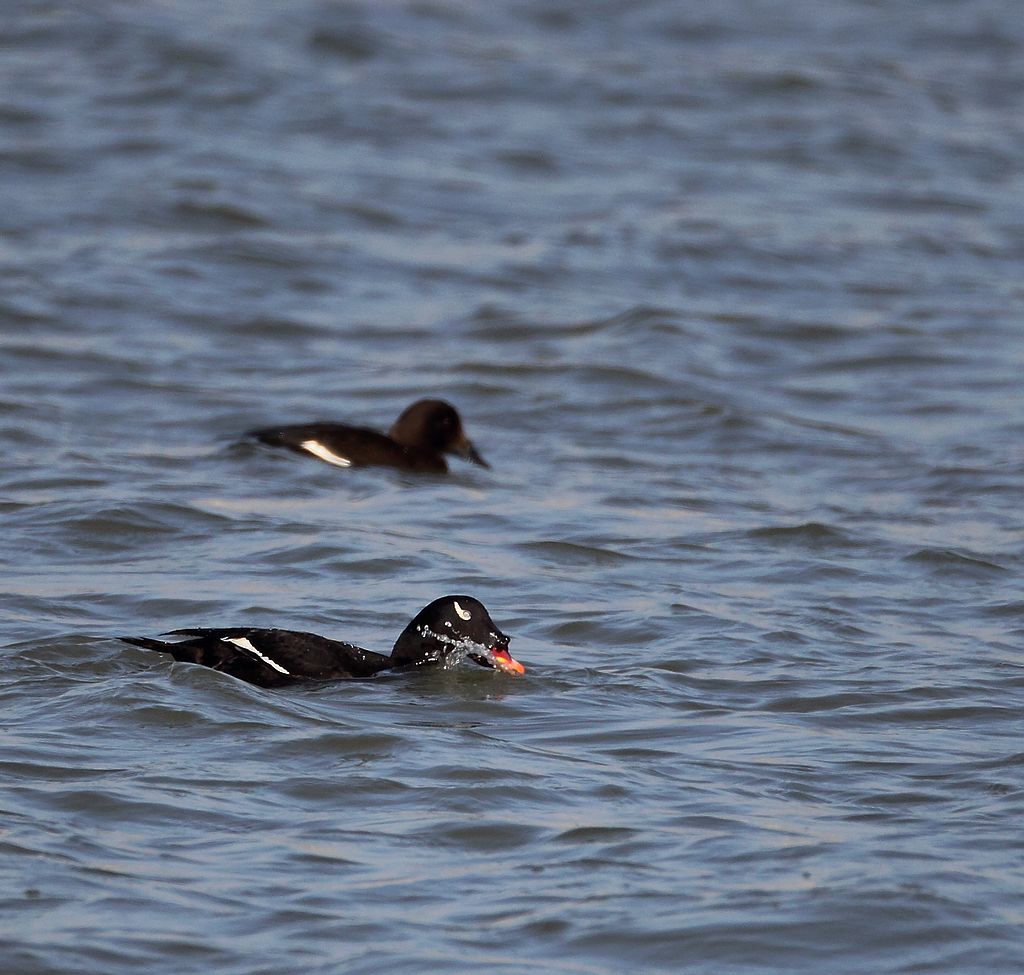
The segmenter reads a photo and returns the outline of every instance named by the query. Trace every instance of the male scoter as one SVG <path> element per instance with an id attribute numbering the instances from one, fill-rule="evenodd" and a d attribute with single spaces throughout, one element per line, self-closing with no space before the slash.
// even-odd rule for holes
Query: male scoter
<path id="1" fill-rule="evenodd" d="M 464 432 L 459 415 L 453 406 L 441 400 L 423 399 L 412 404 L 403 411 L 386 435 L 370 429 L 331 422 L 319 422 L 253 430 L 247 434 L 265 444 L 307 454 L 340 467 L 388 466 L 410 471 L 447 472 L 448 466 L 443 453 L 453 454 L 485 468 L 489 467 Z"/>
<path id="2" fill-rule="evenodd" d="M 435 600 L 421 610 L 400 635 L 389 656 L 310 633 L 246 627 L 176 629 L 167 634 L 192 637 L 176 643 L 141 637 L 120 637 L 125 642 L 148 649 L 169 653 L 178 661 L 201 664 L 263 687 L 275 687 L 303 680 L 326 681 L 370 677 L 387 669 L 441 664 L 458 649 L 467 649 L 467 656 L 477 664 L 512 674 L 523 674 L 526 669 L 507 652 L 510 638 L 501 632 L 480 601 L 465 595 L 448 595 Z"/>

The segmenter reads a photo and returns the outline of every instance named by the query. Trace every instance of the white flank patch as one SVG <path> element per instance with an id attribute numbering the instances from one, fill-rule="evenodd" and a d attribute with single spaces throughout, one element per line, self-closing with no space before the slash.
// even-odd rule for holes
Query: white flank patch
<path id="1" fill-rule="evenodd" d="M 336 466 L 345 468 L 353 466 L 351 460 L 343 456 L 334 453 L 318 441 L 314 440 L 307 440 L 300 443 L 300 447 L 318 458 Z"/>
<path id="2" fill-rule="evenodd" d="M 290 672 L 258 650 L 247 638 L 243 637 L 237 638 L 223 638 L 223 642 L 227 642 L 239 647 L 254 654 L 264 662 L 279 672 L 288 675 Z"/>
<path id="3" fill-rule="evenodd" d="M 463 609 L 457 601 L 454 601 L 454 607 L 458 615 L 462 620 L 467 621 L 471 619 L 471 614 L 467 611 Z"/>

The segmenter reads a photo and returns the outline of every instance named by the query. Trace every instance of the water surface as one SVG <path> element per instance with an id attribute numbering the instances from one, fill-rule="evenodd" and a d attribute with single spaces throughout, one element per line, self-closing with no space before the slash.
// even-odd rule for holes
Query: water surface
<path id="1" fill-rule="evenodd" d="M 1023 969 L 1023 495 L 1024 23 L 1011 0 L 886 5 L 850 0 L 777 3 L 389 2 L 19 2 L 6 11 L 0 73 L 0 413 L 3 598 L 0 747 L 0 961 L 14 973 L 427 973 L 1015 973 Z M 385 651 L 420 606 L 448 591 L 482 599 L 529 670 L 519 681 L 472 667 L 272 693 L 114 641 L 113 636 L 237 622 L 310 629 Z M 448 478 L 337 469 L 237 443 L 240 431 L 271 423 L 335 417 L 382 428 L 420 395 L 451 399 L 493 471 L 455 463 Z"/>

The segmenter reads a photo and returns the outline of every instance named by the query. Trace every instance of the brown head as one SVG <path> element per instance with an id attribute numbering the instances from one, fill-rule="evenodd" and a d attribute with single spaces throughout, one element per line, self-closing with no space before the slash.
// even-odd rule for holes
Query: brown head
<path id="1" fill-rule="evenodd" d="M 490 466 L 480 455 L 465 433 L 458 412 L 447 402 L 435 399 L 423 399 L 415 402 L 405 409 L 387 433 L 391 439 L 404 446 L 436 453 L 449 453 L 486 468 Z"/>

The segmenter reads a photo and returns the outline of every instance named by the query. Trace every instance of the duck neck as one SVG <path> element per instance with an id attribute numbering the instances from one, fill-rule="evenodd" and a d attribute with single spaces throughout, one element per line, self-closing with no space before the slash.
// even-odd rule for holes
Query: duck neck
<path id="1" fill-rule="evenodd" d="M 416 666 L 439 663 L 451 652 L 451 641 L 445 641 L 426 626 L 414 620 L 404 630 L 396 642 L 392 651 L 388 666 L 392 667 L 409 666 Z"/>
<path id="2" fill-rule="evenodd" d="M 395 665 L 390 657 L 375 652 L 353 647 L 352 651 L 359 651 L 352 654 L 351 667 L 352 675 L 356 677 L 370 677 Z"/>

